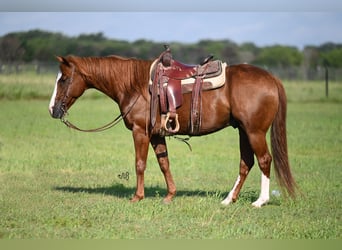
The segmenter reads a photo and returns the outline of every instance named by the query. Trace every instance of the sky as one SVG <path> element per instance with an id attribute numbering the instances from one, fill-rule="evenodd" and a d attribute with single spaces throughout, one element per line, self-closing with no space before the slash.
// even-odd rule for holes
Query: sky
<path id="1" fill-rule="evenodd" d="M 13 12 L 0 11 L 0 37 L 11 32 L 25 31 L 36 29 L 62 33 L 69 36 L 77 36 L 81 34 L 88 34 L 102 32 L 106 38 L 132 41 L 143 39 L 158 42 L 172 42 L 195 43 L 204 39 L 220 40 L 228 39 L 237 43 L 252 42 L 259 46 L 269 46 L 277 44 L 290 46 L 294 46 L 300 49 L 308 45 L 318 46 L 326 42 L 342 43 L 342 7 L 333 11 L 318 11 L 314 9 L 307 10 L 297 5 L 296 9 L 283 7 L 286 11 L 275 10 L 271 11 L 254 11 L 244 11 L 247 9 L 242 7 L 242 11 L 221 11 L 217 9 L 213 11 L 202 11 L 196 8 L 194 12 L 184 11 L 176 11 L 168 12 L 168 9 L 163 8 L 150 11 L 138 11 L 134 9 L 117 8 L 118 11 L 105 12 L 83 11 L 74 12 L 74 8 L 64 9 L 67 11 L 51 12 L 51 8 L 42 6 L 38 11 L 28 11 L 22 12 L 21 8 Z M 18 1 L 12 0 L 11 3 Z"/>

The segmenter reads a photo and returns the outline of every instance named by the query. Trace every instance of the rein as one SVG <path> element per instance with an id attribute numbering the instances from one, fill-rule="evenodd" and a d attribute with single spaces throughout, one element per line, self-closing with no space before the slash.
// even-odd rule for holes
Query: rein
<path id="1" fill-rule="evenodd" d="M 93 129 L 82 129 L 76 126 L 63 117 L 61 120 L 67 127 L 74 129 L 78 131 L 85 132 L 100 132 L 109 129 L 114 126 L 118 124 L 123 118 L 123 117 L 121 114 L 114 119 L 114 120 L 107 124 L 101 127 Z"/>
<path id="2" fill-rule="evenodd" d="M 111 128 L 118 124 L 121 120 L 125 118 L 129 113 L 130 112 L 137 101 L 139 98 L 140 96 L 140 94 L 130 106 L 127 111 L 123 114 L 118 115 L 114 120 L 109 123 L 102 126 L 98 128 L 90 129 L 82 129 L 76 126 L 70 122 L 65 118 L 65 116 L 62 117 L 61 120 L 67 127 L 74 129 L 81 132 L 101 132 Z"/>

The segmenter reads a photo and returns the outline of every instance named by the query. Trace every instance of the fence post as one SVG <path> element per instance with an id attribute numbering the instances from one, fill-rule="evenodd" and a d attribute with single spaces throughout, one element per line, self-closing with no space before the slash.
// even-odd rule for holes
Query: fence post
<path id="1" fill-rule="evenodd" d="M 329 94 L 329 75 L 328 68 L 327 64 L 324 65 L 325 69 L 325 90 L 326 98 L 328 98 Z"/>

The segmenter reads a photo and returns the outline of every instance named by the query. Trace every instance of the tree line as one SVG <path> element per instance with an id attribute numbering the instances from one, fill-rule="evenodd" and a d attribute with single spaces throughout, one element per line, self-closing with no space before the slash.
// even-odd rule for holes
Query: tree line
<path id="1" fill-rule="evenodd" d="M 13 32 L 0 37 L 0 65 L 12 64 L 29 63 L 50 64 L 55 62 L 55 55 L 97 56 L 118 55 L 126 57 L 134 57 L 144 59 L 152 59 L 157 57 L 163 50 L 164 43 L 151 41 L 142 39 L 131 42 L 123 40 L 113 39 L 106 38 L 102 32 L 91 34 L 81 34 L 78 36 L 72 37 L 59 33 L 40 30 L 31 30 L 24 32 Z M 306 74 L 305 78 L 310 79 L 310 72 L 315 72 L 324 67 L 335 68 L 342 68 L 342 44 L 328 42 L 318 46 L 313 46 L 307 45 L 301 51 L 296 47 L 291 46 L 277 45 L 261 47 L 256 46 L 253 42 L 247 42 L 240 44 L 228 39 L 223 40 L 201 40 L 196 43 L 191 44 L 175 42 L 170 43 L 172 51 L 174 57 L 187 63 L 198 63 L 209 54 L 230 64 L 243 63 L 248 63 L 257 65 L 266 68 L 285 68 L 293 74 Z"/>

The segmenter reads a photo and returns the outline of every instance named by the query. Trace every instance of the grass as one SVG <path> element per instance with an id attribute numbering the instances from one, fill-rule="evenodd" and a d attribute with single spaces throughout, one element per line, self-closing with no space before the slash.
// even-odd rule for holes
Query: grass
<path id="1" fill-rule="evenodd" d="M 272 196 L 270 204 L 260 209 L 253 208 L 250 203 L 257 198 L 260 188 L 260 172 L 256 166 L 247 179 L 238 202 L 228 207 L 219 205 L 233 184 L 237 175 L 239 158 L 237 131 L 230 127 L 213 135 L 190 139 L 193 151 L 189 151 L 186 145 L 174 139 L 168 139 L 171 166 L 179 193 L 171 205 L 165 205 L 161 202 L 166 190 L 163 178 L 153 154 L 149 155 L 145 179 L 146 199 L 136 204 L 128 203 L 135 190 L 134 150 L 131 133 L 121 123 L 111 130 L 93 134 L 81 133 L 68 129 L 60 122 L 50 118 L 47 109 L 49 101 L 46 97 L 52 92 L 54 76 L 42 78 L 40 83 L 33 75 L 28 84 L 22 79 L 23 93 L 30 93 L 30 87 L 36 84 L 38 89 L 48 81 L 49 91 L 43 89 L 38 99 L 27 94 L 14 98 L 1 98 L 0 123 L 0 238 L 37 239 L 153 239 L 160 238 L 183 239 L 341 239 L 341 192 L 342 166 L 341 149 L 342 143 L 341 84 L 332 84 L 331 100 L 324 97 L 324 87 L 316 83 L 285 83 L 289 98 L 288 113 L 288 139 L 290 160 L 294 174 L 303 194 L 297 201 L 286 200 L 283 196 Z M 108 99 L 92 92 L 77 102 L 70 112 L 70 120 L 83 127 L 95 127 L 108 121 L 118 113 L 117 106 Z M 276 182 L 271 178 L 271 190 L 278 189 Z M 4 78 L 0 75 L 0 89 Z"/>

